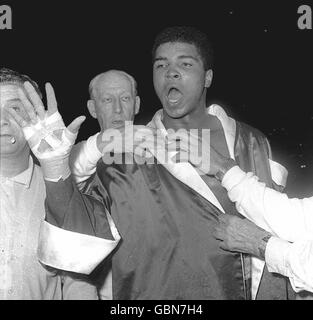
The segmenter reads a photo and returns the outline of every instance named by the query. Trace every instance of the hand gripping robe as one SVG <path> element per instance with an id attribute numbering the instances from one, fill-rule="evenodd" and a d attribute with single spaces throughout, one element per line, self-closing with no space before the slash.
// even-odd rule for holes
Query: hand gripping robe
<path id="1" fill-rule="evenodd" d="M 57 224 L 62 227 L 72 229 L 73 215 L 76 220 L 85 219 L 84 224 L 89 224 L 88 230 L 99 229 L 104 215 L 92 213 L 94 198 L 109 210 L 122 238 L 112 257 L 113 299 L 245 299 L 247 294 L 243 274 L 244 267 L 241 255 L 220 250 L 218 241 L 212 236 L 212 230 L 217 221 L 216 217 L 224 212 L 223 206 L 227 207 L 220 198 L 198 174 L 189 163 L 170 163 L 165 166 L 158 164 L 119 164 L 107 165 L 100 159 L 96 172 L 86 190 L 89 195 L 79 193 L 74 187 L 69 193 L 68 202 L 63 203 L 64 207 L 62 219 L 58 219 Z M 271 172 L 268 143 L 264 136 L 257 131 L 243 124 L 238 123 L 227 117 L 223 110 L 217 106 L 210 107 L 209 112 L 220 117 L 231 156 L 235 156 L 242 168 L 253 171 L 272 186 Z M 279 279 L 280 283 L 270 288 L 262 298 L 286 298 L 286 279 Z M 56 215 L 52 199 L 47 197 L 48 216 L 52 217 Z M 161 116 L 158 112 L 153 120 L 159 128 L 161 125 Z M 48 192 L 60 192 L 61 188 L 56 187 L 60 182 L 49 188 Z M 265 278 L 263 274 L 261 286 Z M 228 120 L 231 124 L 225 125 Z M 263 270 L 261 265 L 260 276 Z M 58 200 L 62 202 L 62 196 Z"/>

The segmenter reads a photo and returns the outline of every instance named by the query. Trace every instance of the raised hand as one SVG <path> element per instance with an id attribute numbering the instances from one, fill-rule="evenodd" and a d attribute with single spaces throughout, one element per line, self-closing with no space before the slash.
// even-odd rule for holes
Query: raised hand
<path id="1" fill-rule="evenodd" d="M 11 109 L 10 112 L 15 121 L 20 125 L 32 151 L 41 163 L 45 179 L 58 181 L 61 178 L 65 179 L 70 173 L 68 162 L 68 158 L 72 147 L 75 142 L 78 132 L 80 126 L 86 117 L 82 116 L 77 118 L 66 128 L 57 107 L 57 103 L 53 88 L 48 82 L 46 85 L 46 92 L 48 109 L 46 111 L 42 101 L 34 88 L 29 82 L 24 82 L 24 90 L 19 89 L 19 95 L 25 109 L 25 113 L 18 114 L 15 110 Z"/>

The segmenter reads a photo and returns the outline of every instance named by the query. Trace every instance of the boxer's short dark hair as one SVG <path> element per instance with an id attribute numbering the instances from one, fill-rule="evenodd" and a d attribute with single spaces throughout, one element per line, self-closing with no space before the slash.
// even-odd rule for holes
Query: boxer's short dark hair
<path id="1" fill-rule="evenodd" d="M 174 43 L 177 42 L 193 44 L 197 49 L 202 59 L 204 67 L 206 71 L 213 67 L 213 51 L 212 44 L 209 40 L 206 34 L 199 30 L 193 27 L 187 26 L 175 26 L 173 27 L 169 27 L 163 30 L 156 36 L 153 47 L 152 52 L 152 58 L 154 63 L 156 51 L 160 45 L 170 42 Z"/>

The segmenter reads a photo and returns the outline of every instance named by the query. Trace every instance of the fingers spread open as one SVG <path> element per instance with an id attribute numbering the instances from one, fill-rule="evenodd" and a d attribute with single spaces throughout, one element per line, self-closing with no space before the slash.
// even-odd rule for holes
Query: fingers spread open
<path id="1" fill-rule="evenodd" d="M 26 96 L 24 91 L 23 90 L 19 88 L 18 90 L 18 94 L 21 101 L 23 105 L 25 111 L 27 115 L 33 124 L 35 124 L 37 121 L 37 116 L 33 106 Z"/>
<path id="2" fill-rule="evenodd" d="M 47 102 L 48 108 L 48 115 L 50 115 L 58 111 L 57 105 L 57 101 L 56 99 L 54 90 L 51 84 L 50 83 L 46 83 L 45 87 L 46 89 Z"/>
<path id="3" fill-rule="evenodd" d="M 36 90 L 35 89 L 31 84 L 31 83 L 26 81 L 24 84 L 24 87 L 29 97 L 29 98 L 34 110 L 35 110 L 40 119 L 44 119 L 45 113 L 45 111 L 43 103 Z"/>
<path id="4" fill-rule="evenodd" d="M 12 108 L 9 108 L 8 111 L 9 113 L 12 117 L 18 124 L 21 128 L 23 128 L 27 126 L 28 124 L 28 122 L 19 114 Z"/>

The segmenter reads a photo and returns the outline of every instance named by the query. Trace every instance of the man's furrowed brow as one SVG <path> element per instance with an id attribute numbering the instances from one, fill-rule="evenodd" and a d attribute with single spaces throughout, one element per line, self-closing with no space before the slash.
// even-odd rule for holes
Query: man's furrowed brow
<path id="1" fill-rule="evenodd" d="M 201 61 L 196 57 L 191 55 L 181 55 L 177 58 L 180 59 L 191 59 L 197 62 Z"/>

